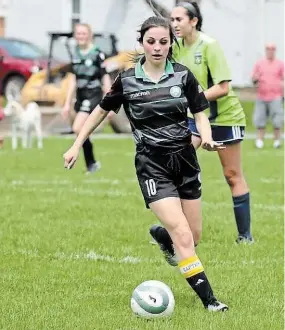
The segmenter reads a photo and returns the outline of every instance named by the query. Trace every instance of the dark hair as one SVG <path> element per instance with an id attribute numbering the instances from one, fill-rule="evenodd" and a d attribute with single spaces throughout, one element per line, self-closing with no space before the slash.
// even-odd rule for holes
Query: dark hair
<path id="1" fill-rule="evenodd" d="M 187 10 L 187 14 L 191 20 L 192 19 L 195 17 L 198 19 L 197 26 L 196 24 L 196 29 L 199 31 L 201 31 L 203 19 L 200 9 L 197 3 L 195 2 L 181 2 L 176 5 L 176 7 L 182 7 Z"/>
<path id="2" fill-rule="evenodd" d="M 177 44 L 177 40 L 171 26 L 171 24 L 169 20 L 162 17 L 152 16 L 145 20 L 141 26 L 140 30 L 138 31 L 139 35 L 137 41 L 141 43 L 143 42 L 143 38 L 146 32 L 150 29 L 154 27 L 163 27 L 169 30 L 171 44 L 175 41 Z M 172 60 L 172 45 L 169 50 L 168 57 L 168 59 Z"/>

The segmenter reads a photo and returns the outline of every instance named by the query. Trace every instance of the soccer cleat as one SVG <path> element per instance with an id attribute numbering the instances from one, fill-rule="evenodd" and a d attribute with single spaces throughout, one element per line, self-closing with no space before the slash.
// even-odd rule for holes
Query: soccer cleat
<path id="1" fill-rule="evenodd" d="M 166 229 L 159 225 L 153 225 L 150 229 L 150 234 L 157 243 L 159 245 L 160 249 L 162 252 L 166 261 L 172 266 L 177 266 L 178 264 L 177 258 L 175 252 L 173 245 L 173 243 L 169 234 Z"/>
<path id="2" fill-rule="evenodd" d="M 273 147 L 276 148 L 280 148 L 281 147 L 281 143 L 280 140 L 274 140 Z"/>
<path id="3" fill-rule="evenodd" d="M 205 307 L 208 311 L 215 312 L 224 312 L 229 310 L 229 307 L 225 304 L 222 303 L 217 300 L 215 300 L 213 301 L 206 306 Z"/>
<path id="4" fill-rule="evenodd" d="M 256 148 L 261 149 L 264 147 L 264 143 L 263 140 L 259 139 L 258 138 L 255 142 L 255 144 Z"/>
<path id="5" fill-rule="evenodd" d="M 244 236 L 239 235 L 237 239 L 236 238 L 236 243 L 239 244 L 246 244 L 250 245 L 254 243 L 254 241 L 253 237 L 249 236 L 250 237 Z"/>
<path id="6" fill-rule="evenodd" d="M 158 245 L 158 244 L 154 238 L 152 237 L 151 241 L 149 243 L 153 245 Z"/>
<path id="7" fill-rule="evenodd" d="M 100 170 L 101 168 L 101 164 L 98 160 L 97 162 L 93 163 L 88 166 L 86 174 L 89 174 L 94 173 Z"/>

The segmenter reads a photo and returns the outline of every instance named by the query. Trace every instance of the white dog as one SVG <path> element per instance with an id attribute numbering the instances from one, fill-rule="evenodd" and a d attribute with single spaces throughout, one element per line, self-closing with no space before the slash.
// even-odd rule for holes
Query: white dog
<path id="1" fill-rule="evenodd" d="M 27 104 L 25 109 L 19 102 L 10 99 L 4 109 L 5 116 L 11 116 L 12 130 L 12 149 L 17 149 L 18 145 L 18 136 L 21 135 L 22 145 L 23 148 L 32 148 L 32 131 L 36 132 L 37 140 L 37 147 L 42 149 L 43 145 L 42 133 L 41 120 L 41 113 L 39 107 L 36 102 L 31 102 Z"/>

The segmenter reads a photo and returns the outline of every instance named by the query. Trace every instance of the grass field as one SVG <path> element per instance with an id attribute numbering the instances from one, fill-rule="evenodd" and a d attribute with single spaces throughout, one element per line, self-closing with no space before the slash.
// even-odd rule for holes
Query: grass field
<path id="1" fill-rule="evenodd" d="M 229 304 L 230 312 L 222 314 L 211 314 L 206 311 L 182 278 L 177 270 L 167 266 L 157 247 L 149 244 L 148 227 L 157 220 L 145 207 L 136 180 L 133 162 L 134 145 L 131 139 L 105 140 L 96 140 L 96 151 L 103 165 L 102 170 L 93 176 L 85 176 L 82 157 L 72 172 L 63 169 L 62 154 L 70 144 L 72 140 L 50 138 L 45 141 L 44 150 L 11 151 L 9 141 L 0 153 L 1 222 L 0 226 L 1 248 L 0 278 L 1 308 L 0 329 L 39 330 L 75 330 L 146 330 L 150 329 L 171 330 L 229 330 L 233 329 L 250 330 L 283 330 L 283 150 L 272 150 L 270 140 L 263 151 L 254 150 L 253 141 L 244 141 L 243 146 L 244 169 L 251 188 L 253 229 L 256 242 L 253 246 L 236 246 L 234 242 L 236 235 L 231 198 L 215 154 L 200 150 L 199 157 L 203 171 L 204 231 L 201 243 L 197 250 L 219 299 Z M 133 316 L 130 309 L 130 297 L 133 290 L 141 281 L 155 279 L 165 282 L 172 288 L 177 302 L 172 319 L 147 321 Z"/>

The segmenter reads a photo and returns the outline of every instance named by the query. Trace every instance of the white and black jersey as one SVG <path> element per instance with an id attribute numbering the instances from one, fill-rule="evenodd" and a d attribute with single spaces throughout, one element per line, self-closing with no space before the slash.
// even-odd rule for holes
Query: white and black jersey
<path id="1" fill-rule="evenodd" d="M 143 144 L 153 147 L 163 147 L 173 149 L 181 147 L 189 142 L 191 135 L 188 125 L 187 111 L 190 109 L 192 114 L 205 110 L 209 106 L 202 90 L 194 76 L 185 66 L 168 61 L 166 65 L 165 72 L 158 82 L 154 82 L 148 77 L 145 74 L 142 67 L 143 59 L 134 67 L 118 75 L 109 93 L 106 94 L 100 105 L 105 111 L 118 111 L 123 104 L 127 116 L 130 121 L 132 127 L 134 138 L 137 144 Z"/>

